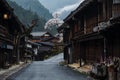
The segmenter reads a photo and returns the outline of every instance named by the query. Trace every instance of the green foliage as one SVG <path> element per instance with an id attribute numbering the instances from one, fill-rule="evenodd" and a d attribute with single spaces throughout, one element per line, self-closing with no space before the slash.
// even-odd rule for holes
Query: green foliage
<path id="1" fill-rule="evenodd" d="M 30 24 L 30 22 L 34 19 L 39 19 L 38 23 L 37 24 L 38 26 L 33 28 L 34 33 L 35 32 L 40 31 L 45 31 L 44 28 L 44 26 L 48 19 L 52 18 L 52 16 L 46 8 L 43 7 L 45 6 L 43 6 L 38 2 L 37 4 L 37 0 L 7 0 L 7 1 L 9 4 L 14 10 L 14 12 L 18 17 L 22 23 L 26 26 L 29 24 Z M 49 32 L 53 34 L 56 34 L 57 32 L 56 27 L 52 27 L 54 28 L 51 30 L 46 30 Z"/>
<path id="2" fill-rule="evenodd" d="M 16 14 L 23 24 L 27 26 L 29 23 L 30 25 L 30 22 L 34 19 L 39 19 L 38 23 L 38 27 L 36 27 L 32 30 L 35 31 L 43 31 L 44 30 L 44 26 L 46 22 L 47 21 L 43 18 L 37 15 L 37 13 L 33 12 L 30 10 L 26 10 L 20 6 L 19 7 L 16 3 L 9 0 L 7 0 L 9 4 L 13 9 L 14 7 L 14 13 Z"/>
<path id="3" fill-rule="evenodd" d="M 44 7 L 38 0 L 12 0 L 10 1 L 14 1 L 19 5 L 23 7 L 23 8 L 27 10 L 32 10 L 30 11 L 35 12 L 40 16 L 46 19 L 46 20 L 50 20 L 48 19 L 52 18 L 52 16 L 49 11 L 49 10 Z"/>

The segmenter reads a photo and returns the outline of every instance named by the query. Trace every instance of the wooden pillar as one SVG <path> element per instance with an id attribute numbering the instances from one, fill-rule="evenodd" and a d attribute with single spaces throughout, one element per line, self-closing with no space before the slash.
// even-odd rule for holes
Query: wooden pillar
<path id="1" fill-rule="evenodd" d="M 82 67 L 82 61 L 87 62 L 86 61 L 86 57 L 85 54 L 86 56 L 85 49 L 85 44 L 83 42 L 79 41 L 79 43 L 80 49 L 79 47 L 80 51 L 79 57 L 80 61 L 80 67 Z M 82 60 L 82 59 L 83 59 L 84 60 Z"/>
<path id="2" fill-rule="evenodd" d="M 83 19 L 84 21 L 84 34 L 86 34 L 86 26 L 87 28 L 86 20 L 86 16 L 85 14 Z"/>
<path id="3" fill-rule="evenodd" d="M 82 46 L 80 42 L 79 40 L 80 51 L 79 55 L 80 53 L 79 57 L 80 55 L 80 67 L 82 67 L 82 61 L 81 63 L 82 54 L 81 56 L 82 52 L 82 50 L 81 52 L 82 48 L 81 50 Z"/>
<path id="4" fill-rule="evenodd" d="M 107 17 L 106 12 L 106 0 L 104 0 L 103 3 L 103 17 L 104 19 L 102 20 L 106 20 L 106 15 Z"/>
<path id="5" fill-rule="evenodd" d="M 2 68 L 2 51 L 0 47 L 0 68 Z"/>
<path id="6" fill-rule="evenodd" d="M 104 50 L 103 59 L 104 61 L 107 56 L 107 39 L 106 38 L 102 39 L 104 40 Z"/>

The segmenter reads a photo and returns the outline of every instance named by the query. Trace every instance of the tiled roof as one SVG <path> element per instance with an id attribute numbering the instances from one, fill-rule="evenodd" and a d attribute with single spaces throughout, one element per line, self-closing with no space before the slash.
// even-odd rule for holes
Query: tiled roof
<path id="1" fill-rule="evenodd" d="M 40 44 L 53 47 L 55 45 L 53 43 L 49 42 L 37 42 Z"/>
<path id="2" fill-rule="evenodd" d="M 64 19 L 64 23 L 65 22 L 72 18 L 75 14 L 86 6 L 91 2 L 95 0 L 83 0 L 85 1 L 81 2 L 81 4 L 73 11 Z"/>

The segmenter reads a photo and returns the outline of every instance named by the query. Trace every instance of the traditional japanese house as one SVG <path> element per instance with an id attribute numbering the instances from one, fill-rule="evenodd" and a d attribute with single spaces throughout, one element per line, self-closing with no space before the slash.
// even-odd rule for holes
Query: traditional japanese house
<path id="1" fill-rule="evenodd" d="M 24 27 L 19 20 L 14 14 L 13 10 L 6 1 L 7 0 L 0 0 L 0 69 L 1 67 L 4 68 L 6 66 L 8 66 L 14 62 L 13 56 L 18 54 L 13 52 L 15 51 L 14 50 L 16 38 L 16 34 L 21 33 L 24 31 Z"/>
<path id="2" fill-rule="evenodd" d="M 39 50 L 42 45 L 31 41 L 27 41 L 25 54 L 26 61 L 27 59 L 30 60 L 36 60 L 36 58 L 39 52 Z"/>
<path id="3" fill-rule="evenodd" d="M 81 61 L 83 61 L 87 63 L 103 60 L 110 56 L 113 57 L 120 57 L 120 18 L 120 0 L 84 0 L 79 6 L 79 7 L 68 15 L 64 20 L 65 23 L 62 25 L 64 30 L 63 32 L 64 38 L 64 43 L 65 45 L 64 50 L 65 60 L 66 60 L 70 63 Z"/>
<path id="4" fill-rule="evenodd" d="M 53 53 L 52 52 L 54 45 L 54 43 L 48 42 L 38 42 L 36 43 L 42 46 L 39 46 L 38 52 L 35 56 L 35 60 L 38 61 L 43 60 L 48 57 L 52 55 Z"/>
<path id="5" fill-rule="evenodd" d="M 52 38 L 53 38 L 53 35 L 51 33 L 47 32 L 33 32 L 30 34 L 34 37 L 30 40 L 33 42 L 42 42 L 47 41 Z"/>
<path id="6" fill-rule="evenodd" d="M 58 28 L 58 32 L 61 33 L 63 33 L 63 41 L 64 45 L 63 43 L 64 53 L 64 60 L 68 62 L 66 63 L 72 63 L 72 53 L 73 55 L 72 50 L 73 52 L 72 47 L 73 49 L 71 41 L 72 35 L 70 31 L 70 26 L 68 24 L 64 23 L 61 27 Z"/>

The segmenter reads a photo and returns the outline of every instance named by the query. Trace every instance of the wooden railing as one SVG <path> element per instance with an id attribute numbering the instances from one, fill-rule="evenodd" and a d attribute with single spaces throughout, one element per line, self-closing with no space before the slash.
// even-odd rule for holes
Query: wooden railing
<path id="1" fill-rule="evenodd" d="M 10 40 L 13 41 L 13 36 L 9 34 L 6 28 L 0 25 L 0 36 L 2 37 Z"/>
<path id="2" fill-rule="evenodd" d="M 85 28 L 87 29 L 82 29 L 77 32 L 74 33 L 74 36 L 78 36 L 91 33 L 93 32 L 93 28 L 98 25 L 97 24 L 96 22 L 95 24 L 87 25 Z"/>

